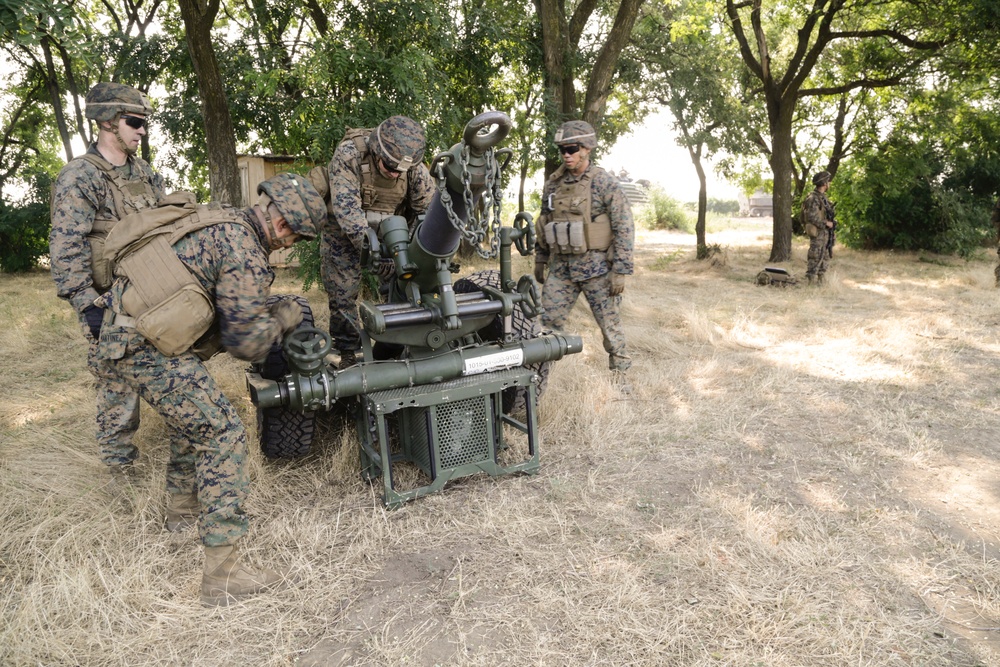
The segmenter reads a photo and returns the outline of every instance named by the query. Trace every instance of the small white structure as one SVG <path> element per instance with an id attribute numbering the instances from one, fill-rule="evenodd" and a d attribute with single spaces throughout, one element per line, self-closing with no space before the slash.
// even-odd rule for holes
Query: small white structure
<path id="1" fill-rule="evenodd" d="M 740 215 L 754 217 L 770 217 L 773 213 L 773 202 L 772 195 L 764 192 L 760 187 L 753 194 L 747 197 L 741 193 L 738 198 L 740 206 Z"/>

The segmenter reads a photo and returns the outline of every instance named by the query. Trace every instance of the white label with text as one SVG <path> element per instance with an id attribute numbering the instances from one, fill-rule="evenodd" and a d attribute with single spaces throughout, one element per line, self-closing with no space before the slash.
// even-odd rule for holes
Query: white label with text
<path id="1" fill-rule="evenodd" d="M 516 349 L 482 356 L 477 358 L 464 360 L 464 368 L 463 375 L 470 375 L 482 373 L 500 369 L 515 367 L 522 365 L 524 358 L 523 350 Z"/>

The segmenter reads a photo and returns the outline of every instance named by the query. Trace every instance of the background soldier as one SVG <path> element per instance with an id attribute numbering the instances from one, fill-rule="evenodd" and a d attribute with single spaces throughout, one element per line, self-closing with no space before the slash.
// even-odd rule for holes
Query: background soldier
<path id="1" fill-rule="evenodd" d="M 815 188 L 805 199 L 802 204 L 803 218 L 806 231 L 810 238 L 806 274 L 809 284 L 823 284 L 825 273 L 828 267 L 830 257 L 828 251 L 829 234 L 834 225 L 831 213 L 832 205 L 826 195 L 832 178 L 831 174 L 824 170 L 814 175 L 812 180 Z"/>
<path id="2" fill-rule="evenodd" d="M 205 553 L 201 600 L 208 606 L 227 606 L 229 602 L 283 584 L 284 576 L 272 570 L 252 568 L 240 562 L 235 546 L 248 530 L 243 504 L 247 491 L 247 436 L 235 410 L 220 390 L 202 362 L 215 350 L 193 349 L 190 344 L 171 356 L 161 351 L 163 340 L 192 340 L 193 310 L 186 302 L 166 297 L 144 312 L 159 308 L 158 319 L 171 325 L 153 343 L 140 333 L 144 319 L 126 314 L 137 295 L 150 291 L 156 278 L 140 268 L 179 261 L 214 307 L 215 329 L 222 347 L 240 360 L 261 361 L 271 347 L 302 320 L 301 307 L 293 301 L 278 301 L 268 309 L 266 302 L 274 276 L 268 262 L 269 251 L 290 246 L 297 239 L 314 238 L 326 219 L 326 204 L 304 177 L 283 172 L 258 186 L 259 204 L 242 211 L 227 207 L 198 207 L 202 225 L 211 216 L 211 225 L 173 233 L 173 247 L 164 244 L 162 251 L 152 250 L 153 241 L 133 252 L 164 252 L 163 262 L 142 261 L 134 272 L 128 268 L 129 250 L 118 262 L 119 278 L 101 302 L 110 312 L 101 333 L 97 359 L 102 366 L 123 378 L 162 416 L 170 433 L 171 448 L 167 474 L 168 505 L 167 528 L 175 532 L 197 522 Z"/>
<path id="3" fill-rule="evenodd" d="M 139 423 L 138 398 L 134 391 L 114 375 L 98 367 L 95 356 L 103 312 L 93 302 L 110 287 L 111 277 L 102 256 L 103 240 L 117 221 L 126 215 L 151 206 L 163 195 L 163 180 L 146 162 L 135 155 L 152 109 L 146 96 L 133 88 L 121 84 L 101 82 L 86 95 L 86 116 L 98 123 L 98 138 L 85 155 L 73 160 L 62 169 L 53 187 L 50 242 L 51 272 L 60 298 L 68 300 L 77 313 L 89 344 L 88 368 L 95 378 L 97 394 L 97 438 L 102 462 L 114 473 L 128 472 L 139 454 L 132 440 Z"/>
<path id="4" fill-rule="evenodd" d="M 321 234 L 322 279 L 329 298 L 330 316 L 330 331 L 334 347 L 339 351 L 341 369 L 354 364 L 361 342 L 356 303 L 361 284 L 360 252 L 366 231 L 370 227 L 377 231 L 381 221 L 390 215 L 402 215 L 411 220 L 425 213 L 433 197 L 433 184 L 428 170 L 422 161 L 426 145 L 424 131 L 417 122 L 402 116 L 392 116 L 374 129 L 350 130 L 338 146 L 328 167 L 329 191 L 328 223 Z"/>
<path id="5" fill-rule="evenodd" d="M 634 228 L 631 209 L 617 179 L 590 162 L 590 153 L 597 144 L 595 130 L 585 121 L 572 121 L 562 124 L 555 134 L 555 144 L 559 147 L 563 165 L 553 173 L 544 188 L 541 214 L 537 222 L 534 276 L 544 284 L 542 302 L 544 308 L 543 325 L 560 330 L 582 291 L 602 332 L 604 349 L 609 353 L 609 366 L 624 392 L 631 391 L 624 375 L 631 363 L 620 318 L 620 305 L 626 276 L 633 273 Z"/>

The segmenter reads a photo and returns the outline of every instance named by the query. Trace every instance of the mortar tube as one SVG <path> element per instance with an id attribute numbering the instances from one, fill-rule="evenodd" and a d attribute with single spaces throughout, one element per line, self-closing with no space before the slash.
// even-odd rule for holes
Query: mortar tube
<path id="1" fill-rule="evenodd" d="M 365 362 L 340 371 L 322 370 L 310 377 L 293 372 L 280 381 L 259 380 L 251 389 L 251 396 L 255 404 L 262 408 L 287 406 L 295 410 L 315 410 L 330 406 L 339 399 L 380 391 L 439 383 L 474 373 L 559 360 L 565 356 L 582 351 L 582 338 L 578 335 L 553 333 L 512 344 L 492 344 L 454 350 L 432 357 L 407 361 Z M 491 359 L 502 355 L 521 356 L 517 363 L 497 362 L 497 366 L 491 366 Z M 480 372 L 470 369 L 482 366 Z"/>

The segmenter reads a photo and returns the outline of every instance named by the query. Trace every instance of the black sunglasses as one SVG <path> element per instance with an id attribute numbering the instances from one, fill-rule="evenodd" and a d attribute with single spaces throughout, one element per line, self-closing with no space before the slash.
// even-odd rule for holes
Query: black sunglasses
<path id="1" fill-rule="evenodd" d="M 146 127 L 147 123 L 147 119 L 145 118 L 127 115 L 123 115 L 122 117 L 127 125 L 135 130 Z"/>
<path id="2" fill-rule="evenodd" d="M 399 176 L 403 173 L 398 170 L 398 165 L 391 165 L 383 159 L 380 159 L 383 167 L 390 175 Z"/>
<path id="3" fill-rule="evenodd" d="M 559 150 L 561 154 L 571 155 L 576 153 L 580 150 L 581 146 L 576 144 L 570 145 L 560 146 Z"/>

